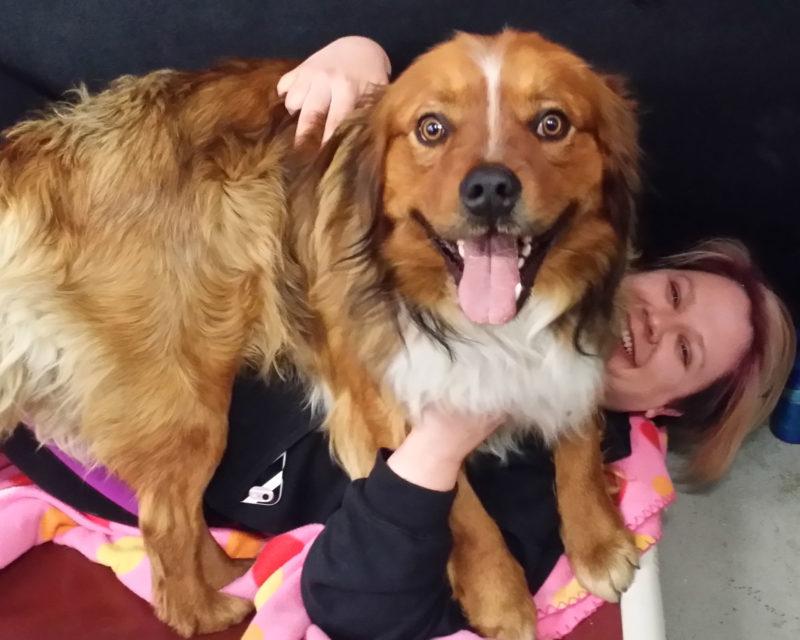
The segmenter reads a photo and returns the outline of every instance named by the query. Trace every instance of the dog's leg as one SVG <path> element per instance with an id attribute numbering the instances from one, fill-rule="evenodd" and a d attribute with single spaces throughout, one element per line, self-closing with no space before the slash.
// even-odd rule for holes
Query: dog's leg
<path id="1" fill-rule="evenodd" d="M 448 569 L 454 593 L 470 623 L 484 636 L 499 640 L 532 640 L 535 636 L 536 612 L 523 570 L 510 553 L 497 525 L 487 514 L 462 472 L 458 485 L 458 490 L 450 520 L 454 541 L 454 545 Z"/>
<path id="2" fill-rule="evenodd" d="M 254 562 L 253 558 L 231 559 L 212 537 L 207 527 L 202 527 L 203 533 L 200 553 L 203 575 L 212 589 L 218 590 L 228 585 L 252 567 Z"/>
<path id="3" fill-rule="evenodd" d="M 225 411 L 209 408 L 199 400 L 181 403 L 181 411 L 173 407 L 163 409 L 163 416 L 176 416 L 173 420 L 149 425 L 128 439 L 123 448 L 116 442 L 114 451 L 98 457 L 118 473 L 135 491 L 139 500 L 139 523 L 152 568 L 153 604 L 157 616 L 184 637 L 222 630 L 242 620 L 253 609 L 250 602 L 218 592 L 214 589 L 228 582 L 242 572 L 241 564 L 227 558 L 210 537 L 202 512 L 202 495 L 222 455 L 227 437 L 227 420 Z"/>
<path id="4" fill-rule="evenodd" d="M 327 421 L 332 448 L 339 463 L 352 479 L 366 477 L 374 465 L 377 453 L 381 447 L 397 448 L 405 435 L 404 420 L 399 416 L 390 416 L 390 412 L 383 407 L 377 395 L 371 395 L 370 401 L 366 403 L 363 393 L 359 401 L 355 401 L 350 391 L 345 391 L 337 396 Z M 401 427 L 393 430 L 390 425 L 399 421 Z"/>
<path id="5" fill-rule="evenodd" d="M 510 554 L 498 528 L 485 511 L 462 473 L 451 517 L 451 527 L 454 538 L 454 549 L 448 569 L 456 597 L 460 602 L 471 624 L 486 636 L 500 640 L 532 640 L 535 635 L 535 610 L 522 569 Z M 337 365 L 329 369 L 328 380 L 334 380 L 338 391 L 327 423 L 334 453 L 351 477 L 362 477 L 368 474 L 373 465 L 379 447 L 397 448 L 405 436 L 407 427 L 403 412 L 388 398 L 382 395 L 372 378 L 344 352 L 329 360 Z"/>
<path id="6" fill-rule="evenodd" d="M 328 358 L 328 379 L 331 383 L 334 397 L 326 422 L 332 450 L 338 462 L 352 479 L 366 477 L 372 469 L 379 449 L 383 447 L 393 449 L 398 447 L 405 437 L 407 430 L 405 415 L 381 389 L 370 374 L 349 355 L 331 350 L 332 356 Z"/>
<path id="7" fill-rule="evenodd" d="M 638 562 L 639 554 L 632 534 L 626 527 L 606 488 L 601 451 L 601 422 L 599 417 L 584 429 L 582 435 L 562 438 L 555 450 L 556 486 L 561 523 L 561 534 L 567 555 L 577 579 L 589 592 L 614 603 L 631 584 Z"/>
<path id="8" fill-rule="evenodd" d="M 470 623 L 485 636 L 498 640 L 532 640 L 535 636 L 535 610 L 522 569 L 511 555 L 497 526 L 484 509 L 462 473 L 450 521 L 454 539 L 454 547 L 448 569 L 454 592 Z M 373 385 L 373 393 L 366 394 L 363 385 L 355 403 L 352 392 L 346 391 L 338 396 L 328 420 L 328 425 L 335 453 L 350 477 L 365 477 L 374 464 L 379 447 L 397 448 L 405 434 L 405 422 L 400 412 L 383 403 Z"/>

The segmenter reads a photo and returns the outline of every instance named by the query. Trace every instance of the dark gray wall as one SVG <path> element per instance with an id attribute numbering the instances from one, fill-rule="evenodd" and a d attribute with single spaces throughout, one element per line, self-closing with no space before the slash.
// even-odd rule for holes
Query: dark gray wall
<path id="1" fill-rule="evenodd" d="M 229 0 L 79 0 L 0 0 L 0 66 L 53 96 L 80 79 L 95 87 L 122 73 L 136 73 L 163 66 L 202 67 L 223 56 L 302 56 L 340 35 L 362 33 L 382 42 L 399 70 L 416 54 L 457 29 L 492 33 L 504 25 L 537 30 L 575 49 L 601 68 L 628 75 L 641 103 L 648 183 L 640 235 L 647 253 L 674 250 L 697 238 L 720 234 L 736 235 L 746 241 L 797 312 L 800 303 L 800 3 L 795 0 L 334 0 L 323 1 Z M 0 93 L 0 110 L 12 114 L 14 95 Z"/>

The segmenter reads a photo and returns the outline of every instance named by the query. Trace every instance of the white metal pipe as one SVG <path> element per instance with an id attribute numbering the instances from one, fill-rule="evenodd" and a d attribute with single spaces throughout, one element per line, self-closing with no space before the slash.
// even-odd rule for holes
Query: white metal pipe
<path id="1" fill-rule="evenodd" d="M 640 568 L 637 572 L 632 585 L 622 597 L 621 602 L 621 614 L 624 640 L 666 640 L 664 615 L 661 588 L 659 578 L 659 570 L 657 546 L 654 546 L 641 556 Z"/>

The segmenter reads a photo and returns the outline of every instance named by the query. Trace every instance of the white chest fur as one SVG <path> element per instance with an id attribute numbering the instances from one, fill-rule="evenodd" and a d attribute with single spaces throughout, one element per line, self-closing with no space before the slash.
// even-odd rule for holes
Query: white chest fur
<path id="1" fill-rule="evenodd" d="M 521 314 L 512 322 L 500 327 L 483 327 L 467 323 L 457 327 L 460 337 L 450 341 L 451 353 L 411 322 L 405 322 L 403 331 L 406 347 L 397 354 L 386 371 L 386 382 L 414 419 L 428 403 L 440 404 L 479 414 L 490 412 L 505 412 L 511 419 L 486 445 L 489 449 L 501 455 L 514 445 L 514 437 L 523 431 L 536 431 L 549 443 L 563 431 L 580 426 L 597 404 L 603 371 L 601 358 L 579 353 L 570 340 L 557 336 L 550 328 L 546 305 L 529 303 Z"/>

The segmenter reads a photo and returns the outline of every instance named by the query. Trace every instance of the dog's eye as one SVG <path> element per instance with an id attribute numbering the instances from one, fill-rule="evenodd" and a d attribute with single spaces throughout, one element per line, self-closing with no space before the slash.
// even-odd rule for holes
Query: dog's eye
<path id="1" fill-rule="evenodd" d="M 541 139 L 551 141 L 563 139 L 569 131 L 571 126 L 567 117 L 561 110 L 550 110 L 541 115 L 536 121 L 535 134 Z"/>
<path id="2" fill-rule="evenodd" d="M 448 134 L 447 126 L 441 117 L 436 115 L 428 114 L 421 117 L 417 124 L 416 134 L 420 143 L 430 146 L 443 142 Z"/>

